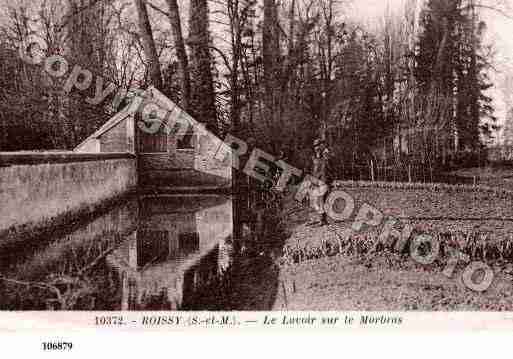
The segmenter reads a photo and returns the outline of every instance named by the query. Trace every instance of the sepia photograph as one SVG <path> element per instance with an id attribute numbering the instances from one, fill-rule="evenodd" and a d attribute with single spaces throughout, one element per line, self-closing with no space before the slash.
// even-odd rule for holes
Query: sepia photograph
<path id="1" fill-rule="evenodd" d="M 404 319 L 398 313 L 452 312 L 513 313 L 513 0 L 0 0 L 0 313 L 37 311 L 110 312 L 142 311 L 193 312 L 283 312 L 277 319 L 267 315 L 260 324 L 309 325 L 318 320 L 312 312 L 389 312 L 357 316 L 361 325 L 401 325 Z M 149 324 L 171 324 L 175 317 L 145 317 Z M 325 319 L 327 324 L 352 323 L 349 317 Z M 95 317 L 96 325 L 112 324 L 112 318 Z M 233 317 L 224 317 L 218 323 L 230 324 Z"/>

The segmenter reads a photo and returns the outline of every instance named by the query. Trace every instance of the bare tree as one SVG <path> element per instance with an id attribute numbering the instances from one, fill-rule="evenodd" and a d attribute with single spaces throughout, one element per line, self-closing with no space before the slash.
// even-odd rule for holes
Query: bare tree
<path id="1" fill-rule="evenodd" d="M 176 55 L 178 59 L 182 94 L 181 98 L 182 102 L 182 106 L 185 110 L 189 110 L 189 106 L 191 93 L 191 89 L 189 69 L 189 63 L 185 47 L 182 31 L 179 9 L 177 2 L 177 0 L 167 0 L 169 8 L 169 18 L 174 39 L 174 44 Z"/>
<path id="2" fill-rule="evenodd" d="M 162 90 L 163 82 L 159 58 L 156 47 L 152 29 L 147 10 L 146 5 L 144 0 L 134 0 L 137 9 L 139 28 L 147 63 L 148 61 L 148 70 L 152 85 Z"/>

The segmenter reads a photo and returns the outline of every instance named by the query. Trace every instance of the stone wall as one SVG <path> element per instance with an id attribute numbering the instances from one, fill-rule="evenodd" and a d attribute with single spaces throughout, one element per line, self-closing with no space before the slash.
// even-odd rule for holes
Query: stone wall
<path id="1" fill-rule="evenodd" d="M 92 154 L 70 153 L 0 153 L 0 223 L 0 245 L 5 241 L 16 236 L 27 236 L 38 228 L 50 226 L 56 222 L 63 216 L 69 217 L 85 211 L 91 211 L 103 202 L 122 196 L 136 189 L 137 181 L 136 161 L 135 156 L 128 154 L 102 153 Z"/>
<path id="2" fill-rule="evenodd" d="M 214 159 L 212 152 L 203 152 L 195 139 L 194 149 L 177 149 L 173 146 L 175 139 L 169 138 L 170 148 L 169 153 L 138 154 L 140 177 L 140 184 L 144 187 L 153 186 L 161 188 L 185 188 L 194 187 L 198 189 L 205 188 L 211 188 L 226 189 L 231 187 L 232 169 L 230 159 L 222 163 Z"/>

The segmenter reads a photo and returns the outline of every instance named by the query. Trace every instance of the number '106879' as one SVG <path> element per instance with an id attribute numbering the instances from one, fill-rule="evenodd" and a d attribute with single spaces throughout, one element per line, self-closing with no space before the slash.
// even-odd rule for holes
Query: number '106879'
<path id="1" fill-rule="evenodd" d="M 42 345 L 42 349 L 46 351 L 63 351 L 70 350 L 73 348 L 73 344 L 70 342 L 43 342 Z"/>

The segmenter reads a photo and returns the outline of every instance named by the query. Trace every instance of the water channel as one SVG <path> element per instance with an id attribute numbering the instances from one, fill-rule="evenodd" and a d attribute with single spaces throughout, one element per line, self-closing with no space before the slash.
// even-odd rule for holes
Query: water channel
<path id="1" fill-rule="evenodd" d="M 232 239 L 233 223 L 232 200 L 229 196 L 211 195 L 182 195 L 178 196 L 159 196 L 131 197 L 104 211 L 67 227 L 58 229 L 32 243 L 25 243 L 20 247 L 12 248 L 0 258 L 0 310 L 39 310 L 52 309 L 81 310 L 130 310 L 223 309 L 223 276 L 229 272 L 233 260 Z"/>

